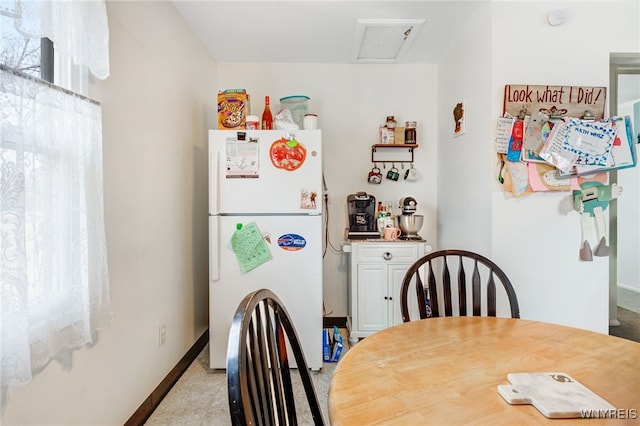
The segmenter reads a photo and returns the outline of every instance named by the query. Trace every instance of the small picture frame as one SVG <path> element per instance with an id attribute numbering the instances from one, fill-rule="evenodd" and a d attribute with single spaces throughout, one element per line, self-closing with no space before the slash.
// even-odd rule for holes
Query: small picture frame
<path id="1" fill-rule="evenodd" d="M 459 136 L 465 133 L 465 111 L 466 107 L 464 101 L 461 101 L 456 103 L 456 104 L 452 110 L 453 120 L 453 133 L 452 131 L 453 136 Z"/>

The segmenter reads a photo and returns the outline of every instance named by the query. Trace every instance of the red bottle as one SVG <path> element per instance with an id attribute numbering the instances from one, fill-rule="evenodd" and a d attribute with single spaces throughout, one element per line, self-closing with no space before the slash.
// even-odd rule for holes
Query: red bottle
<path id="1" fill-rule="evenodd" d="M 273 128 L 273 117 L 270 108 L 270 100 L 269 96 L 265 96 L 265 107 L 262 116 L 262 129 L 265 130 L 272 130 Z"/>

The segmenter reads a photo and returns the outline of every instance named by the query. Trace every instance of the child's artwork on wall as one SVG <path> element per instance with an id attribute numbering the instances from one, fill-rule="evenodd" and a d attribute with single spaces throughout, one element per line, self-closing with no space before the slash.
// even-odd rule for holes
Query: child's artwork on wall
<path id="1" fill-rule="evenodd" d="M 461 135 L 465 133 L 465 105 L 464 101 L 462 101 L 457 103 L 452 112 L 453 112 L 454 125 L 453 136 L 457 136 Z"/>
<path id="2" fill-rule="evenodd" d="M 606 95 L 606 87 L 515 85 L 505 85 L 503 116 L 497 118 L 495 138 L 496 166 L 497 180 L 511 196 L 518 197 L 535 192 L 572 191 L 573 210 L 580 213 L 582 238 L 578 258 L 583 261 L 592 261 L 594 256 L 607 257 L 610 251 L 604 213 L 610 202 L 621 195 L 623 189 L 615 183 L 607 184 L 609 177 L 607 172 L 637 166 L 638 162 L 635 143 L 635 134 L 630 116 L 605 118 L 604 114 Z M 453 109 L 456 131 L 463 131 L 464 104 L 460 103 Z M 595 239 L 592 231 L 595 224 Z M 459 118 L 462 125 L 457 125 Z"/>
<path id="3" fill-rule="evenodd" d="M 548 137 L 538 154 L 547 162 L 555 166 L 562 172 L 566 174 L 571 173 L 572 168 L 577 165 L 603 167 L 607 166 L 617 132 L 617 128 L 610 122 L 587 122 L 569 117 L 568 121 L 555 124 Z"/>
<path id="4" fill-rule="evenodd" d="M 637 166 L 637 158 L 631 121 L 629 117 L 619 117 L 605 118 L 606 87 L 534 85 L 505 85 L 503 116 L 498 117 L 495 139 L 495 148 L 499 160 L 498 179 L 507 191 L 517 196 L 541 190 L 566 190 L 567 185 L 531 185 L 523 179 L 521 183 L 517 178 L 527 176 L 540 184 L 531 166 L 526 174 L 528 163 L 548 164 L 557 170 L 552 173 L 545 173 L 542 177 L 563 179 Z"/>
<path id="5" fill-rule="evenodd" d="M 619 197 L 623 189 L 616 184 L 606 185 L 599 182 L 592 181 L 582 183 L 579 190 L 573 190 L 574 209 L 581 214 L 582 245 L 579 251 L 580 260 L 585 261 L 592 261 L 594 255 L 603 257 L 609 255 L 610 250 L 607 241 L 607 236 L 604 216 L 604 212 L 608 206 L 609 202 Z M 592 250 L 592 241 L 591 222 L 595 222 L 595 226 L 597 234 L 595 248 Z"/>

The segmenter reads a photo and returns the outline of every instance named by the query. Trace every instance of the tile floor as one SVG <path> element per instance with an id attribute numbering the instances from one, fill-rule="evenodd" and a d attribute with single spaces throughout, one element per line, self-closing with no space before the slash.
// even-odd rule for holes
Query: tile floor
<path id="1" fill-rule="evenodd" d="M 207 345 L 202 352 L 174 386 L 146 422 L 146 426 L 197 426 L 201 425 L 214 426 L 226 426 L 231 424 L 229 415 L 226 382 L 226 376 L 223 370 L 210 370 L 208 366 L 209 354 Z M 610 328 L 610 334 L 636 341 L 640 341 L 640 315 L 636 312 L 619 307 L 619 316 L 622 326 Z M 321 371 L 312 373 L 326 424 L 328 424 L 327 399 L 329 384 L 337 363 L 325 363 Z M 303 411 L 299 422 L 302 426 L 312 424 L 309 414 Z M 340 330 L 344 338 L 345 349 L 343 355 L 348 349 L 348 332 L 345 328 Z M 294 379 L 298 379 L 294 386 L 299 394 L 303 395 L 302 387 L 297 375 L 293 375 Z"/>
<path id="2" fill-rule="evenodd" d="M 201 353 L 164 398 L 145 424 L 147 426 L 195 426 L 199 425 L 216 426 L 227 426 L 231 424 L 228 405 L 226 376 L 224 370 L 210 370 L 208 365 L 209 355 L 209 349 L 208 344 Z M 327 397 L 330 380 L 337 363 L 324 363 L 323 368 L 318 372 L 312 372 L 319 401 L 324 415 L 325 423 L 329 424 L 327 405 Z M 312 424 L 310 412 L 301 409 L 299 425 L 308 425 Z M 294 389 L 301 399 L 304 394 L 299 376 L 293 375 Z M 348 349 L 347 329 L 340 329 L 344 339 L 343 357 Z M 302 402 L 297 406 L 304 407 Z"/>

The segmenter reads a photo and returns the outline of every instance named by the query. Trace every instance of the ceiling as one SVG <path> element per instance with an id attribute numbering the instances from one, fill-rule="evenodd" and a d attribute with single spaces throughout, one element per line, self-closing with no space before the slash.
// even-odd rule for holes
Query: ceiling
<path id="1" fill-rule="evenodd" d="M 453 38 L 481 9 L 489 4 L 489 0 L 409 1 L 388 0 L 384 1 L 310 1 L 306 0 L 290 1 L 222 1 L 218 0 L 198 1 L 174 0 L 172 2 L 215 59 L 222 62 L 273 63 L 352 63 L 357 62 L 352 52 L 359 19 L 425 19 L 424 23 L 418 31 L 411 45 L 398 62 L 419 64 L 438 63 Z"/>
<path id="2" fill-rule="evenodd" d="M 351 1 L 305 0 L 274 1 L 266 0 L 249 1 L 243 0 L 172 0 L 173 4 L 215 59 L 220 62 L 273 63 L 319 63 L 342 64 L 355 63 L 354 41 L 359 31 L 358 20 L 425 20 L 424 24 L 412 34 L 413 41 L 397 62 L 409 64 L 438 64 L 455 36 L 484 9 L 492 0 L 423 0 L 403 1 L 397 0 Z M 639 90 L 636 77 L 631 76 L 632 83 L 620 85 L 619 102 L 638 99 Z M 624 63 L 637 63 L 637 56 L 622 58 Z"/>

